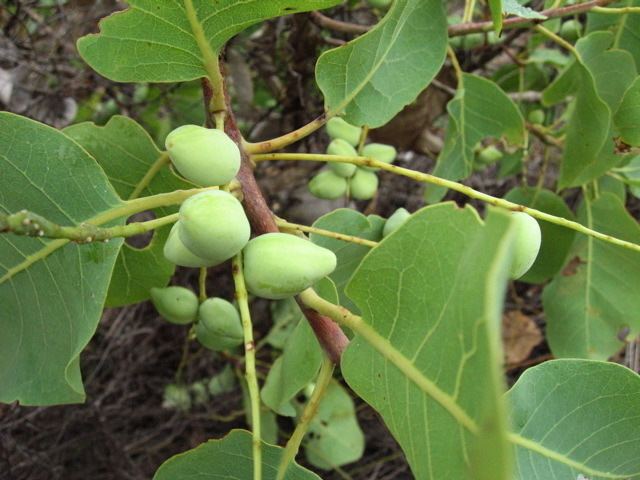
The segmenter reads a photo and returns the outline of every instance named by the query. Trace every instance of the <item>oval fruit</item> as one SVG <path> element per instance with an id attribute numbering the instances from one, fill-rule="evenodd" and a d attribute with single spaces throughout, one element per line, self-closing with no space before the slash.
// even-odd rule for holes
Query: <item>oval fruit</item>
<path id="1" fill-rule="evenodd" d="M 216 265 L 229 259 L 241 251 L 250 238 L 250 225 L 240 202 L 230 193 L 218 190 L 211 190 L 194 195 L 185 201 L 180 208 L 179 217 L 179 238 L 187 249 L 197 256 L 207 260 L 212 265 Z"/>
<path id="2" fill-rule="evenodd" d="M 191 406 L 191 397 L 186 386 L 175 384 L 168 384 L 165 388 L 162 406 L 165 408 L 175 409 L 183 411 L 188 411 Z"/>
<path id="3" fill-rule="evenodd" d="M 396 230 L 409 218 L 411 214 L 404 208 L 399 208 L 392 214 L 386 222 L 383 231 L 383 238 L 387 236 Z"/>
<path id="4" fill-rule="evenodd" d="M 173 225 L 173 226 L 165 243 L 163 251 L 165 258 L 170 262 L 176 265 L 195 268 L 206 267 L 212 266 L 212 263 L 194 254 L 186 247 L 180 239 L 179 233 L 180 221 Z"/>
<path id="5" fill-rule="evenodd" d="M 336 175 L 332 170 L 324 170 L 311 179 L 308 186 L 311 193 L 318 198 L 331 200 L 342 197 L 346 194 L 348 185 L 347 180 L 343 177 Z"/>
<path id="6" fill-rule="evenodd" d="M 177 286 L 163 288 L 152 288 L 150 292 L 152 301 L 158 312 L 169 322 L 183 325 L 191 323 L 196 320 L 199 303 L 195 294 L 190 290 L 186 288 Z"/>
<path id="7" fill-rule="evenodd" d="M 369 200 L 374 196 L 378 188 L 379 182 L 377 174 L 373 172 L 358 168 L 358 169 L 350 182 L 350 194 L 352 198 L 359 200 Z"/>
<path id="8" fill-rule="evenodd" d="M 240 150 L 234 141 L 221 130 L 209 129 L 195 125 L 184 125 L 172 131 L 167 137 L 165 143 L 166 148 L 177 171 L 188 180 L 199 185 L 208 186 L 218 186 L 227 184 L 236 176 L 240 168 L 241 158 Z"/>
<path id="9" fill-rule="evenodd" d="M 303 238 L 283 233 L 269 233 L 255 238 L 248 243 L 244 250 L 244 275 L 249 292 L 260 297 L 270 299 L 281 299 L 296 295 L 331 273 L 335 269 L 337 262 L 336 256 L 331 250 L 318 246 Z"/>
<path id="10" fill-rule="evenodd" d="M 397 155 L 397 150 L 393 146 L 384 144 L 376 143 L 372 143 L 367 145 L 363 148 L 362 155 L 384 163 L 391 164 L 395 159 Z M 370 171 L 374 171 L 379 170 L 378 168 L 370 167 L 361 167 L 364 169 Z"/>
<path id="11" fill-rule="evenodd" d="M 528 121 L 532 124 L 534 124 L 539 125 L 544 123 L 545 119 L 545 113 L 542 109 L 538 109 L 531 111 L 528 115 Z"/>
<path id="12" fill-rule="evenodd" d="M 334 117 L 327 121 L 326 128 L 327 132 L 332 139 L 343 139 L 353 146 L 357 146 L 359 144 L 362 130 L 361 128 L 350 124 L 341 118 L 339 117 Z"/>
<path id="13" fill-rule="evenodd" d="M 355 157 L 359 155 L 353 146 L 343 139 L 337 138 L 330 143 L 327 149 L 327 154 L 334 155 Z M 345 178 L 349 178 L 353 176 L 357 168 L 356 164 L 332 162 L 327 165 L 335 174 Z"/>
<path id="14" fill-rule="evenodd" d="M 582 30 L 582 24 L 577 20 L 573 19 L 568 21 L 567 21 L 562 24 L 559 33 L 562 38 L 568 41 L 574 42 L 579 38 Z"/>
<path id="15" fill-rule="evenodd" d="M 368 3 L 371 7 L 384 9 L 388 8 L 391 4 L 393 0 L 367 0 Z"/>
<path id="16" fill-rule="evenodd" d="M 498 149 L 494 146 L 488 146 L 481 150 L 478 156 L 478 162 L 484 165 L 488 165 L 494 163 L 498 161 L 503 157 L 503 153 Z"/>
<path id="17" fill-rule="evenodd" d="M 465 49 L 473 49 L 478 47 L 484 44 L 485 39 L 483 33 L 473 33 L 467 35 L 463 37 L 463 45 Z"/>
<path id="18" fill-rule="evenodd" d="M 198 321 L 195 327 L 196 338 L 205 347 L 215 351 L 219 351 L 229 349 L 242 344 L 244 340 L 242 325 L 240 316 L 233 304 L 221 298 L 209 298 L 202 303 L 198 311 Z"/>
<path id="19" fill-rule="evenodd" d="M 513 259 L 510 271 L 510 278 L 515 279 L 519 278 L 525 274 L 531 267 L 535 261 L 539 252 L 541 244 L 541 231 L 538 222 L 531 216 L 523 212 L 512 212 L 511 214 L 516 225 L 516 234 L 514 242 L 514 250 Z"/>

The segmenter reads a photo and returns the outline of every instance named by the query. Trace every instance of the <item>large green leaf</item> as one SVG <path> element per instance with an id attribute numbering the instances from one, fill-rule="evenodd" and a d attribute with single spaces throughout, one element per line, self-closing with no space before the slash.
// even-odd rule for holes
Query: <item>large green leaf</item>
<path id="1" fill-rule="evenodd" d="M 379 347 L 394 354 L 397 361 L 392 363 L 360 335 L 355 336 L 342 358 L 342 373 L 350 386 L 379 412 L 402 447 L 417 479 L 469 478 L 498 480 L 509 479 L 510 449 L 506 443 L 505 412 L 501 401 L 503 388 L 499 329 L 512 237 L 510 217 L 502 212 L 494 212 L 488 218 L 485 227 L 472 207 L 461 209 L 450 203 L 428 207 L 416 213 L 396 232 L 383 240 L 363 261 L 347 288 L 347 293 L 360 308 L 364 322 L 385 340 Z"/>
<path id="2" fill-rule="evenodd" d="M 135 121 L 123 116 L 115 116 L 103 127 L 87 122 L 68 127 L 64 132 L 84 147 L 99 163 L 122 199 L 128 199 L 138 185 L 161 155 L 151 138 Z M 171 225 L 156 230 L 150 244 L 141 249 L 125 244 L 118 257 L 107 297 L 107 305 L 115 307 L 134 303 L 148 299 L 150 288 L 166 286 L 176 267 L 165 259 L 162 252 Z M 177 177 L 166 167 L 158 172 L 148 186 L 141 191 L 141 196 L 146 196 L 183 189 L 193 188 L 193 186 Z M 156 217 L 168 215 L 177 211 L 176 207 L 154 209 Z"/>
<path id="3" fill-rule="evenodd" d="M 153 480 L 247 480 L 253 478 L 252 437 L 249 432 L 241 430 L 232 430 L 227 436 L 220 440 L 211 440 L 194 449 L 174 456 L 162 464 L 154 476 Z M 282 448 L 262 443 L 262 460 L 263 480 L 275 480 L 282 455 Z M 285 480 L 319 480 L 319 476 L 293 463 L 287 471 Z"/>
<path id="4" fill-rule="evenodd" d="M 631 370 L 616 364 L 584 360 L 554 360 L 526 370 L 507 395 L 510 405 L 517 459 L 516 480 L 581 479 L 600 480 L 605 479 L 623 479 L 628 480 L 640 478 L 640 377 Z"/>
<path id="5" fill-rule="evenodd" d="M 57 240 L 20 237 L 0 234 L 0 393 L 0 403 L 18 401 L 26 405 L 42 405 L 83 402 L 84 394 L 79 366 L 79 355 L 95 332 L 101 313 L 113 266 L 122 242 L 118 240 L 108 243 L 80 245 Z M 25 118 L 0 112 L 0 211 L 11 214 L 25 208 L 62 225 L 74 225 L 91 219 L 121 203 L 103 172 L 92 157 L 75 142 L 56 130 Z"/>
<path id="6" fill-rule="evenodd" d="M 326 8 L 337 4 L 340 0 L 307 0 L 294 2 L 286 0 L 129 0 L 129 8 L 105 18 L 100 23 L 100 33 L 86 36 L 78 40 L 78 49 L 84 60 L 100 74 L 114 81 L 127 82 L 174 82 L 192 80 L 207 76 L 206 69 L 212 56 L 216 56 L 224 44 L 235 35 L 249 27 L 266 19 L 301 12 Z M 194 17 L 189 14 L 191 5 L 195 13 Z"/>
<path id="7" fill-rule="evenodd" d="M 625 93 L 620 106 L 615 115 L 614 120 L 616 127 L 620 130 L 620 134 L 623 141 L 633 146 L 640 146 L 640 77 L 638 77 Z"/>
<path id="8" fill-rule="evenodd" d="M 614 15 L 608 14 L 588 13 L 587 33 L 598 30 L 609 30 L 615 34 L 615 40 L 614 47 L 626 50 L 632 54 L 635 60 L 636 66 L 640 69 L 640 34 L 640 16 L 636 13 L 631 12 L 626 14 Z M 640 0 L 623 0 L 609 5 L 609 7 L 640 7 Z"/>
<path id="9" fill-rule="evenodd" d="M 442 66 L 446 55 L 447 39 L 447 24 L 442 2 L 438 0 L 395 0 L 392 7 L 382 21 L 368 33 L 340 47 L 324 53 L 318 60 L 316 71 L 316 80 L 325 97 L 326 110 L 331 114 L 344 114 L 347 121 L 353 124 L 378 127 L 388 122 L 406 105 L 415 100 L 419 93 L 431 82 Z"/>
<path id="10" fill-rule="evenodd" d="M 553 353 L 558 357 L 573 357 L 599 359 L 606 359 L 621 348 L 620 332 L 628 328 L 631 339 L 640 332 L 640 253 L 633 251 L 588 236 L 578 235 L 569 255 L 569 260 L 563 271 L 544 291 L 543 303 L 547 321 L 547 337 Z M 640 227 L 635 219 L 629 215 L 619 198 L 610 193 L 603 193 L 594 203 L 586 202 L 580 213 L 580 222 L 595 230 L 640 244 Z"/>

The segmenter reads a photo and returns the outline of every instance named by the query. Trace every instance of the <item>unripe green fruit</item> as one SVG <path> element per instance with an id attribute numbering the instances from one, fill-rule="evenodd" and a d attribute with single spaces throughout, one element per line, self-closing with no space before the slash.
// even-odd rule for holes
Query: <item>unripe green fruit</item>
<path id="1" fill-rule="evenodd" d="M 250 225 L 240 202 L 230 193 L 218 190 L 212 190 L 197 194 L 186 200 L 180 208 L 179 217 L 179 237 L 185 247 L 195 255 L 208 261 L 212 265 L 216 265 L 229 259 L 241 251 L 250 238 Z"/>
<path id="2" fill-rule="evenodd" d="M 353 146 L 343 139 L 337 138 L 330 143 L 327 149 L 327 154 L 334 155 L 356 157 L 358 154 Z M 331 162 L 329 163 L 329 167 L 335 174 L 345 178 L 349 178 L 353 176 L 357 168 L 355 164 Z"/>
<path id="3" fill-rule="evenodd" d="M 379 182 L 378 177 L 376 173 L 359 168 L 353 177 L 350 182 L 350 194 L 352 198 L 359 200 L 369 200 L 374 196 L 378 188 Z"/>
<path id="4" fill-rule="evenodd" d="M 498 149 L 494 146 L 488 146 L 483 149 L 478 155 L 478 162 L 484 165 L 488 165 L 494 163 L 498 161 L 503 157 L 503 153 Z"/>
<path id="5" fill-rule="evenodd" d="M 179 235 L 180 222 L 177 222 L 172 228 L 166 241 L 163 252 L 166 259 L 173 264 L 186 267 L 199 268 L 212 266 L 212 263 L 192 253 L 182 242 Z"/>
<path id="6" fill-rule="evenodd" d="M 484 44 L 484 35 L 481 33 L 472 33 L 464 37 L 463 44 L 465 49 L 472 49 Z"/>
<path id="7" fill-rule="evenodd" d="M 463 44 L 463 38 L 460 36 L 455 36 L 453 37 L 449 37 L 448 41 L 451 48 L 454 49 L 458 49 L 462 48 Z"/>
<path id="8" fill-rule="evenodd" d="M 363 148 L 362 155 L 384 163 L 391 164 L 395 159 L 397 155 L 397 150 L 393 146 L 379 143 L 372 143 L 367 145 Z M 370 167 L 361 167 L 364 169 L 370 171 L 376 171 L 380 168 Z"/>
<path id="9" fill-rule="evenodd" d="M 537 109 L 530 112 L 529 111 L 528 117 L 528 121 L 532 124 L 539 125 L 544 123 L 545 119 L 545 113 L 542 109 Z"/>
<path id="10" fill-rule="evenodd" d="M 199 185 L 208 186 L 218 186 L 227 184 L 235 177 L 239 170 L 241 161 L 241 155 L 237 144 L 221 130 L 209 129 L 195 125 L 184 125 L 172 131 L 166 138 L 165 145 L 175 167 L 186 179 Z"/>
<path id="11" fill-rule="evenodd" d="M 383 231 L 383 238 L 389 235 L 396 230 L 409 218 L 411 214 L 404 208 L 398 208 L 389 218 L 386 222 Z"/>
<path id="12" fill-rule="evenodd" d="M 240 317 L 235 307 L 229 302 L 221 298 L 209 298 L 202 303 L 198 311 L 198 322 L 195 327 L 196 338 L 204 346 L 214 351 L 219 351 L 229 349 L 242 344 L 244 340 L 242 325 Z"/>
<path id="13" fill-rule="evenodd" d="M 336 175 L 332 170 L 324 170 L 311 179 L 308 186 L 310 191 L 315 197 L 323 199 L 331 200 L 342 197 L 346 194 L 348 185 L 347 180 L 343 177 Z"/>
<path id="14" fill-rule="evenodd" d="M 269 233 L 255 238 L 248 243 L 244 250 L 244 272 L 246 284 L 249 292 L 257 296 L 269 299 L 281 299 L 293 296 L 311 286 L 332 272 L 336 268 L 337 258 L 332 251 L 316 245 L 309 241 L 296 236 L 280 233 Z"/>
<path id="15" fill-rule="evenodd" d="M 561 37 L 566 40 L 572 42 L 576 41 L 579 37 L 581 33 L 582 29 L 582 24 L 577 20 L 570 20 L 563 23 L 559 32 Z"/>
<path id="16" fill-rule="evenodd" d="M 333 117 L 327 122 L 326 127 L 327 132 L 332 139 L 343 139 L 353 146 L 357 146 L 359 144 L 362 130 L 361 128 L 350 124 L 341 118 L 337 117 Z"/>
<path id="17" fill-rule="evenodd" d="M 150 292 L 152 301 L 158 312 L 169 322 L 183 325 L 191 323 L 196 320 L 199 304 L 198 299 L 192 291 L 186 288 L 177 286 L 162 288 L 152 288 Z"/>
<path id="18" fill-rule="evenodd" d="M 514 243 L 514 254 L 510 272 L 510 278 L 515 279 L 519 278 L 525 274 L 531 267 L 535 261 L 541 245 L 541 231 L 538 222 L 531 216 L 523 212 L 512 212 L 512 216 L 516 225 L 516 235 Z"/>
<path id="19" fill-rule="evenodd" d="M 391 4 L 393 0 L 367 0 L 368 3 L 371 7 L 384 9 L 388 8 Z"/>
<path id="20" fill-rule="evenodd" d="M 191 397 L 188 390 L 185 386 L 174 384 L 169 384 L 165 387 L 162 407 L 167 408 L 172 408 L 183 411 L 188 411 L 191 406 Z"/>

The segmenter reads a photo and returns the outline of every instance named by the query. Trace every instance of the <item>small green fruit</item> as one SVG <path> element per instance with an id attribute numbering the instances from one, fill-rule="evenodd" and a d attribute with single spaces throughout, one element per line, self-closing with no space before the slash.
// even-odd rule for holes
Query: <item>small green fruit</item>
<path id="1" fill-rule="evenodd" d="M 255 238 L 248 243 L 244 250 L 244 274 L 248 290 L 254 295 L 269 299 L 281 299 L 296 295 L 331 273 L 336 268 L 337 258 L 332 251 L 316 245 L 309 241 L 296 236 L 280 233 L 269 233 Z"/>
<path id="2" fill-rule="evenodd" d="M 242 344 L 244 340 L 242 325 L 240 317 L 235 307 L 229 302 L 221 298 L 210 298 L 201 303 L 198 313 L 198 321 L 195 327 L 196 338 L 204 346 L 214 351 L 226 350 Z"/>
<path id="3" fill-rule="evenodd" d="M 392 0 L 367 0 L 368 3 L 371 7 L 376 8 L 384 9 L 389 8 L 392 2 Z"/>
<path id="4" fill-rule="evenodd" d="M 561 24 L 561 28 L 559 33 L 562 38 L 568 41 L 573 42 L 577 40 L 580 36 L 582 31 L 582 24 L 577 20 L 570 20 Z"/>
<path id="5" fill-rule="evenodd" d="M 451 48 L 455 50 L 458 49 L 462 48 L 463 44 L 463 37 L 459 36 L 455 36 L 453 37 L 449 37 L 448 41 Z"/>
<path id="6" fill-rule="evenodd" d="M 332 139 L 343 139 L 353 146 L 358 146 L 360 139 L 362 130 L 361 128 L 350 124 L 341 118 L 337 117 L 333 117 L 327 122 L 326 127 L 327 132 Z"/>
<path id="7" fill-rule="evenodd" d="M 372 143 L 367 145 L 363 148 L 362 155 L 384 163 L 391 164 L 395 159 L 397 155 L 397 150 L 393 146 L 384 144 L 376 143 Z M 378 168 L 370 167 L 361 167 L 364 169 L 370 171 L 375 171 L 379 170 Z"/>
<path id="8" fill-rule="evenodd" d="M 503 153 L 498 149 L 494 146 L 488 146 L 483 149 L 478 155 L 478 160 L 480 164 L 485 165 L 489 165 L 498 161 L 503 157 Z"/>
<path id="9" fill-rule="evenodd" d="M 378 177 L 376 173 L 359 168 L 353 177 L 350 182 L 350 194 L 352 198 L 359 200 L 369 200 L 374 196 L 378 188 L 379 182 Z"/>
<path id="10" fill-rule="evenodd" d="M 327 154 L 334 155 L 356 157 L 358 154 L 353 146 L 343 139 L 337 138 L 330 143 L 327 149 Z M 345 178 L 349 178 L 353 176 L 357 168 L 355 164 L 331 162 L 333 163 L 329 163 L 329 167 L 335 174 Z"/>
<path id="11" fill-rule="evenodd" d="M 383 231 L 383 238 L 389 235 L 400 227 L 409 218 L 411 214 L 404 208 L 399 208 L 392 214 L 386 222 Z"/>
<path id="12" fill-rule="evenodd" d="M 206 267 L 212 266 L 211 262 L 204 259 L 194 254 L 186 247 L 180 239 L 179 232 L 180 222 L 177 222 L 172 228 L 166 241 L 163 252 L 166 259 L 170 262 L 176 265 L 195 268 Z"/>
<path id="13" fill-rule="evenodd" d="M 532 124 L 536 125 L 540 125 L 544 123 L 545 119 L 545 113 L 542 109 L 537 109 L 530 112 L 529 111 L 528 117 L 528 121 Z"/>
<path id="14" fill-rule="evenodd" d="M 463 40 L 463 45 L 466 50 L 473 49 L 479 46 L 484 44 L 484 35 L 481 33 L 471 33 L 473 34 L 466 35 Z"/>
<path id="15" fill-rule="evenodd" d="M 315 176 L 309 183 L 309 190 L 315 197 L 330 200 L 339 198 L 345 195 L 347 191 L 348 184 L 346 179 L 337 175 L 332 170 L 324 170 Z"/>
<path id="16" fill-rule="evenodd" d="M 185 201 L 180 208 L 179 217 L 179 237 L 185 247 L 195 255 L 208 261 L 212 265 L 216 265 L 229 259 L 241 251 L 250 238 L 250 225 L 240 202 L 230 193 L 218 190 L 211 190 L 194 195 Z"/>
<path id="17" fill-rule="evenodd" d="M 188 390 L 185 386 L 174 384 L 169 384 L 165 387 L 162 407 L 184 411 L 188 411 L 191 406 L 191 397 Z"/>
<path id="18" fill-rule="evenodd" d="M 210 186 L 220 186 L 228 183 L 235 177 L 239 170 L 241 161 L 241 155 L 237 144 L 221 130 L 209 129 L 195 125 L 184 125 L 172 131 L 166 138 L 165 145 L 175 167 L 186 179 L 199 185 Z"/>
<path id="19" fill-rule="evenodd" d="M 163 288 L 152 288 L 150 292 L 152 301 L 158 312 L 169 322 L 183 325 L 191 323 L 196 320 L 199 303 L 195 294 L 190 290 L 186 288 L 177 286 Z"/>
<path id="20" fill-rule="evenodd" d="M 519 278 L 525 274 L 531 267 L 535 261 L 541 245 L 541 231 L 538 222 L 531 216 L 523 212 L 511 212 L 516 226 L 516 235 L 514 245 L 514 254 L 510 272 L 510 278 L 515 279 Z"/>

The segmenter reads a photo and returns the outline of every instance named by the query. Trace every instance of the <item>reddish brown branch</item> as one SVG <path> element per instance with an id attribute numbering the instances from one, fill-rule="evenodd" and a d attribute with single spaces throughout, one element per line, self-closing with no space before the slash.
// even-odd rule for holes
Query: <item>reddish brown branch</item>
<path id="1" fill-rule="evenodd" d="M 349 340 L 339 326 L 331 319 L 307 307 L 297 298 L 298 305 L 304 314 L 313 330 L 320 344 L 328 356 L 334 363 L 338 364 L 342 354 L 349 344 Z"/>

